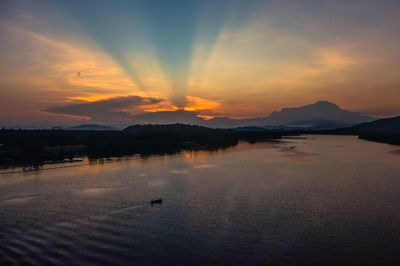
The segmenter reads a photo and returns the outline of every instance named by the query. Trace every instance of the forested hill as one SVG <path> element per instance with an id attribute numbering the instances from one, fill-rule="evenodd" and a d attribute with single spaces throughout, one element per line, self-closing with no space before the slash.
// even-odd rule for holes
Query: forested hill
<path id="1" fill-rule="evenodd" d="M 4 129 L 0 130 L 0 167 L 28 164 L 41 164 L 47 162 L 61 161 L 67 159 L 83 156 L 94 158 L 116 157 L 137 154 L 169 153 L 178 152 L 183 149 L 200 150 L 198 149 L 213 150 L 235 145 L 241 140 L 252 142 L 260 140 L 280 138 L 280 133 L 274 132 L 238 132 L 227 129 L 214 129 L 197 126 L 178 124 L 172 125 L 138 125 L 129 127 L 122 131 L 66 130 L 16 130 Z"/>

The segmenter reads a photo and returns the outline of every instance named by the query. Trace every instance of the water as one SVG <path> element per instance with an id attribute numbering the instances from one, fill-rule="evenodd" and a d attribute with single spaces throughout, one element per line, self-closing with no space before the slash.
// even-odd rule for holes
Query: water
<path id="1" fill-rule="evenodd" d="M 92 164 L 84 161 L 67 165 L 52 165 L 37 171 L 7 173 L 3 171 L 0 176 L 0 264 L 137 264 L 167 265 L 244 264 L 294 264 L 374 264 L 400 264 L 400 147 L 365 141 L 349 136 L 306 136 L 274 142 L 251 144 L 243 143 L 233 148 L 216 152 L 188 152 L 167 156 L 156 156 L 145 159 L 135 158 Z M 149 200 L 163 198 L 163 204 L 151 206 Z"/>

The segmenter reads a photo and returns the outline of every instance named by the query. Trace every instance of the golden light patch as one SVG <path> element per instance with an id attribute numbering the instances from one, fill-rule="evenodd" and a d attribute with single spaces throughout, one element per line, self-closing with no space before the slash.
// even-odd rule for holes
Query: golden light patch
<path id="1" fill-rule="evenodd" d="M 171 105 L 173 106 L 167 107 L 160 107 L 148 109 L 144 109 L 144 111 L 149 112 L 153 112 L 170 111 L 176 111 L 181 110 L 181 108 Z"/>
<path id="2" fill-rule="evenodd" d="M 202 98 L 191 96 L 187 96 L 187 101 L 188 103 L 184 108 L 185 111 L 194 111 L 207 110 L 211 110 L 219 107 L 221 104 L 218 102 Z"/>
<path id="3" fill-rule="evenodd" d="M 214 116 L 206 115 L 199 115 L 201 114 L 197 115 L 197 117 L 204 118 L 202 119 L 209 120 L 214 118 Z"/>

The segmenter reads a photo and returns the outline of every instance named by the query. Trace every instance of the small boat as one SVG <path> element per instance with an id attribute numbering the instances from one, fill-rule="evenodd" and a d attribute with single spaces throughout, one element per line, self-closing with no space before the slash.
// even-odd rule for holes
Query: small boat
<path id="1" fill-rule="evenodd" d="M 151 200 L 151 205 L 156 204 L 162 204 L 162 199 L 159 199 L 155 200 Z"/>

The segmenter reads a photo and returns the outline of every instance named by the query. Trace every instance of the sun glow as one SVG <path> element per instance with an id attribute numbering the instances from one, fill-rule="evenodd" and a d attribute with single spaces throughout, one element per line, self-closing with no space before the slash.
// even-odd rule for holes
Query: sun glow
<path id="1" fill-rule="evenodd" d="M 221 105 L 219 102 L 211 100 L 198 97 L 190 96 L 188 96 L 187 99 L 187 103 L 188 103 L 183 109 L 186 111 L 196 111 L 213 110 L 221 106 Z"/>

